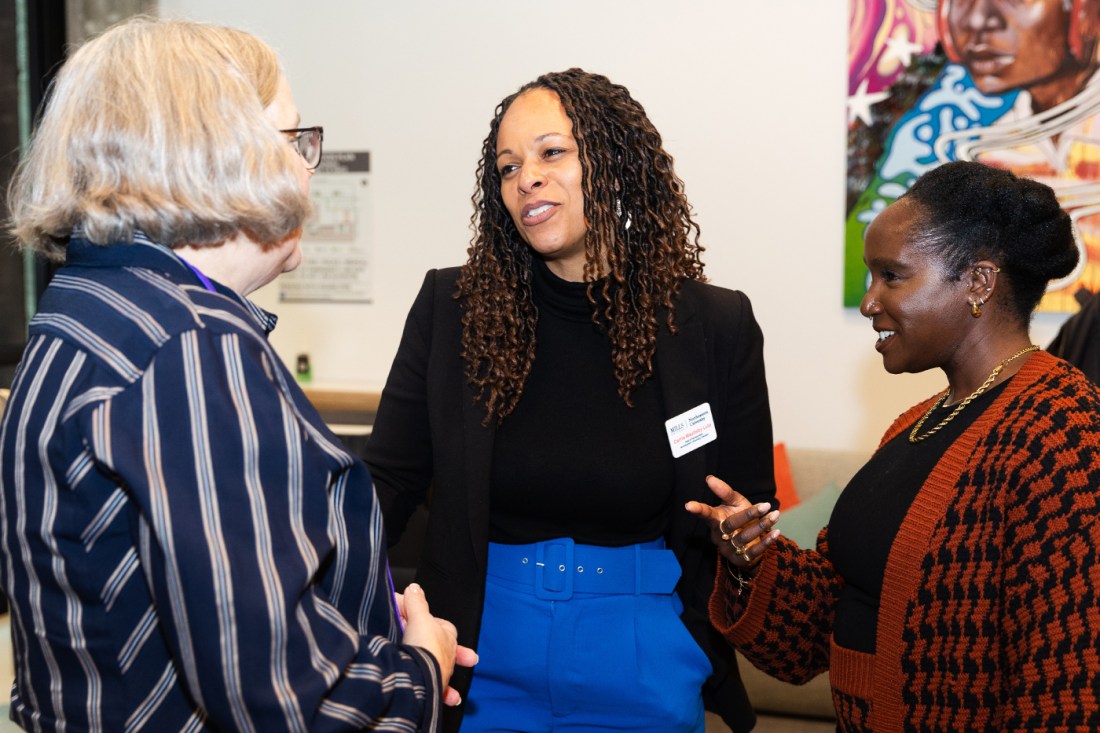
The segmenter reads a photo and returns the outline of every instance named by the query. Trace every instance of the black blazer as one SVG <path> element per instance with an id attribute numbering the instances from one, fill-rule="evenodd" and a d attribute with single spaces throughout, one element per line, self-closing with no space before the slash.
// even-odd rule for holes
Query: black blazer
<path id="1" fill-rule="evenodd" d="M 1086 295 L 1087 291 L 1078 291 L 1077 298 L 1081 304 L 1081 309 L 1065 321 L 1047 348 L 1048 352 L 1065 360 L 1078 367 L 1095 383 L 1100 384 L 1100 294 Z"/>
<path id="2" fill-rule="evenodd" d="M 426 591 L 433 614 L 455 623 L 461 644 L 476 648 L 484 596 L 489 524 L 489 483 L 495 430 L 482 424 L 485 412 L 465 378 L 461 357 L 461 306 L 454 298 L 459 268 L 430 271 L 411 309 L 364 454 L 383 509 L 390 545 L 396 543 L 417 506 L 427 501 L 430 508 L 425 544 L 416 578 Z M 718 439 L 675 460 L 679 504 L 692 500 L 716 503 L 704 480 L 708 474 L 718 475 L 753 502 L 775 501 L 771 420 L 763 360 L 763 337 L 745 294 L 689 280 L 684 282 L 676 310 L 677 336 L 662 325 L 657 341 L 655 362 L 667 419 L 709 401 Z M 721 715 L 735 732 L 750 730 L 755 720 L 739 676 L 731 648 L 710 626 L 707 607 L 716 572 L 717 554 L 704 523 L 685 510 L 672 517 L 665 544 L 676 553 L 683 571 L 677 589 L 685 606 L 683 621 L 713 662 L 714 673 L 704 688 L 705 706 Z M 465 695 L 470 683 L 469 671 L 457 670 L 451 685 Z M 461 710 L 452 711 L 445 729 L 457 730 Z"/>

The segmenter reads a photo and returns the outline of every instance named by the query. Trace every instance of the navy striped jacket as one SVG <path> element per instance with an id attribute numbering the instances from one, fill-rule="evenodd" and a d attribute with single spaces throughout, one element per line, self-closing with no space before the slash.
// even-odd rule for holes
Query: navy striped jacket
<path id="1" fill-rule="evenodd" d="M 139 236 L 132 242 L 103 248 L 75 238 L 40 304 L 0 427 L 0 575 L 11 604 L 15 670 L 11 715 L 25 729 L 47 731 L 238 731 L 435 730 L 441 694 L 438 666 L 425 651 L 397 643 L 400 633 L 388 578 L 381 517 L 368 472 L 327 429 L 266 339 L 275 318 L 226 288 L 210 292 L 172 251 Z"/>

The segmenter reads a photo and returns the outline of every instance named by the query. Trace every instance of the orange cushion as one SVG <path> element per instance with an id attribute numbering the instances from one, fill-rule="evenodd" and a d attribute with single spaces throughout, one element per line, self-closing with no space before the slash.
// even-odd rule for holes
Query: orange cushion
<path id="1" fill-rule="evenodd" d="M 800 500 L 795 487 L 787 454 L 784 443 L 775 444 L 773 454 L 776 489 L 776 496 L 782 509 L 788 510 L 799 504 Z"/>

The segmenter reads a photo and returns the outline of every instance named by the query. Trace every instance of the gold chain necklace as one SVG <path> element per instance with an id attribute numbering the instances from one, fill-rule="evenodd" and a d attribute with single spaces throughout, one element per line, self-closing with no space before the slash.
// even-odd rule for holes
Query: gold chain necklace
<path id="1" fill-rule="evenodd" d="M 950 393 L 950 388 L 939 398 L 914 426 L 909 435 L 908 439 L 910 443 L 916 443 L 929 437 L 944 427 L 971 402 L 989 388 L 1006 365 L 1020 356 L 1039 349 L 1039 345 L 1030 345 L 1007 358 L 997 365 L 985 381 L 972 393 L 956 406 L 954 410 L 938 424 L 922 436 L 918 434 L 924 423 L 939 406 L 945 402 Z"/>

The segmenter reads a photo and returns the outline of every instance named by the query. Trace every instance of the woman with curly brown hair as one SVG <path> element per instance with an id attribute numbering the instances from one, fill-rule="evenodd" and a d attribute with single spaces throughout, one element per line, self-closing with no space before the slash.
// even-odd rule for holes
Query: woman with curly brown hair
<path id="1" fill-rule="evenodd" d="M 559 730 L 704 731 L 704 706 L 719 712 L 735 731 L 748 731 L 755 722 L 730 651 L 707 624 L 706 601 L 717 563 L 706 524 L 681 508 L 689 500 L 707 501 L 706 475 L 719 474 L 756 502 L 774 502 L 771 424 L 762 355 L 762 336 L 745 295 L 704 284 L 697 227 L 661 137 L 628 90 L 599 75 L 574 69 L 542 76 L 500 102 L 483 147 L 472 221 L 475 234 L 466 266 L 429 272 L 409 316 L 366 452 L 384 510 L 390 542 L 398 540 L 415 508 L 430 499 L 428 532 L 416 578 L 433 600 L 433 611 L 456 621 L 461 643 L 479 648 L 477 673 L 451 682 L 469 698 L 448 723 L 451 730 Z"/>

